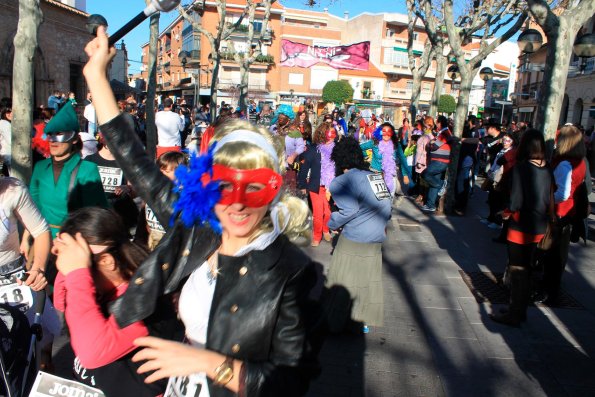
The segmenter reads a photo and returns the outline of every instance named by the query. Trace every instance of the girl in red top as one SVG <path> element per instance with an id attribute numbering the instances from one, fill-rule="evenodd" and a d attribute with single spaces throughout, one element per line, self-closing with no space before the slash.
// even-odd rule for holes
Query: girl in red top
<path id="1" fill-rule="evenodd" d="M 542 262 L 544 267 L 543 282 L 544 293 L 537 299 L 538 302 L 552 304 L 557 300 L 562 276 L 568 257 L 572 219 L 575 212 L 574 196 L 578 187 L 585 180 L 586 166 L 584 159 L 586 155 L 586 149 L 581 131 L 574 126 L 565 126 L 560 129 L 557 145 L 552 162 L 552 168 L 556 186 L 554 196 L 556 216 L 559 220 L 559 233 L 552 246 L 544 255 Z"/>
<path id="2" fill-rule="evenodd" d="M 57 256 L 57 267 L 59 271 L 55 285 L 55 307 L 64 313 L 71 338 L 70 342 L 76 357 L 73 364 L 74 374 L 77 380 L 100 389 L 108 396 L 128 395 L 153 397 L 162 393 L 166 384 L 146 384 L 142 375 L 136 373 L 137 366 L 130 359 L 135 349 L 133 340 L 151 334 L 145 322 L 138 322 L 121 329 L 112 315 L 107 315 L 107 306 L 126 291 L 129 281 L 137 267 L 149 255 L 146 250 L 129 241 L 126 229 L 117 214 L 112 211 L 96 207 L 87 207 L 74 212 L 64 224 L 52 250 Z"/>
<path id="3" fill-rule="evenodd" d="M 522 321 L 526 321 L 526 310 L 529 302 L 530 290 L 530 272 L 537 248 L 537 244 L 542 238 L 546 230 L 548 211 L 550 203 L 552 177 L 545 161 L 545 144 L 543 135 L 539 130 L 527 130 L 523 135 L 517 151 L 517 162 L 513 170 L 509 208 L 503 211 L 503 219 L 510 219 L 507 238 L 508 242 L 508 269 L 510 276 L 510 303 L 508 309 L 491 315 L 492 320 L 508 325 L 518 327 Z"/>

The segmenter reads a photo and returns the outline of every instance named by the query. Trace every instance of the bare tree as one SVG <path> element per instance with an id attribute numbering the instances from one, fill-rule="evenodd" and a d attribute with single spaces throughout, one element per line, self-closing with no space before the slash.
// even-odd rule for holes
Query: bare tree
<path id="1" fill-rule="evenodd" d="M 471 6 L 455 21 L 455 16 L 453 0 L 444 0 L 444 19 L 450 46 L 460 73 L 460 88 L 455 117 L 454 134 L 459 137 L 462 132 L 468 109 L 470 92 L 472 88 L 472 82 L 480 67 L 483 60 L 501 44 L 506 41 L 520 29 L 527 16 L 526 11 L 518 9 L 518 0 L 497 0 L 485 1 L 475 0 Z M 474 36 L 479 36 L 479 49 L 476 55 L 470 60 L 466 60 L 463 48 L 465 44 L 470 43 Z M 499 31 L 505 27 L 506 31 L 501 35 L 497 36 Z"/>
<path id="2" fill-rule="evenodd" d="M 407 47 L 409 66 L 413 78 L 412 88 L 410 110 L 410 116 L 412 120 L 415 120 L 419 106 L 422 80 L 425 76 L 434 57 L 435 48 L 428 38 L 424 44 L 424 49 L 418 61 L 415 56 L 413 48 L 415 28 L 418 22 L 419 17 L 416 12 L 416 0 L 407 0 L 406 2 L 408 13 L 408 40 Z"/>
<path id="3" fill-rule="evenodd" d="M 145 111 L 146 145 L 146 150 L 150 158 L 156 158 L 157 134 L 157 130 L 155 122 L 155 106 L 156 88 L 157 80 L 156 76 L 158 43 L 159 33 L 159 17 L 160 13 L 156 13 L 150 17 L 150 34 L 148 58 L 148 73 L 147 94 Z M 146 0 L 147 6 L 152 1 Z"/>
<path id="4" fill-rule="evenodd" d="M 201 16 L 205 6 L 204 3 L 194 1 L 193 3 L 185 7 L 179 5 L 178 9 L 183 18 L 193 26 L 193 29 L 199 32 L 206 37 L 209 43 L 211 52 L 210 57 L 213 64 L 212 71 L 211 87 L 210 108 L 211 120 L 215 120 L 216 114 L 218 79 L 219 71 L 221 60 L 221 44 L 229 39 L 232 33 L 240 26 L 248 11 L 247 6 L 242 14 L 235 23 L 226 22 L 227 8 L 226 0 L 216 0 L 216 6 L 219 18 L 215 34 L 204 28 L 200 22 L 193 19 L 189 13 L 196 12 Z"/>
<path id="5" fill-rule="evenodd" d="M 263 0 L 257 3 L 253 0 L 247 0 L 248 32 L 246 40 L 248 47 L 247 52 L 236 52 L 232 41 L 228 39 L 228 47 L 234 55 L 234 59 L 240 68 L 240 75 L 241 81 L 239 87 L 240 92 L 239 105 L 242 111 L 245 111 L 249 105 L 248 95 L 249 85 L 249 73 L 250 65 L 256 60 L 258 56 L 262 54 L 262 42 L 260 39 L 254 44 L 254 23 L 256 10 L 264 7 L 264 14 L 260 36 L 261 37 L 267 30 L 271 12 L 271 6 L 277 0 Z"/>
<path id="6" fill-rule="evenodd" d="M 437 115 L 438 101 L 442 92 L 443 83 L 450 52 L 448 48 L 448 41 L 442 28 L 444 27 L 443 16 L 443 10 L 440 5 L 432 2 L 432 0 L 418 0 L 418 4 L 415 9 L 416 14 L 424 24 L 425 30 L 434 50 L 434 59 L 436 63 L 436 69 L 434 87 L 430 105 L 429 114 L 433 116 Z"/>
<path id="7" fill-rule="evenodd" d="M 536 118 L 536 127 L 542 130 L 547 141 L 553 141 L 558 124 L 565 91 L 570 60 L 574 41 L 579 30 L 595 14 L 595 1 L 591 0 L 563 1 L 558 8 L 559 13 L 553 11 L 550 4 L 544 0 L 527 0 L 529 11 L 534 20 L 541 26 L 547 38 L 547 48 L 544 73 L 541 90 L 540 100 L 538 102 Z"/>
<path id="8" fill-rule="evenodd" d="M 13 93 L 12 148 L 12 175 L 28 184 L 32 170 L 31 134 L 34 86 L 34 68 L 35 54 L 38 42 L 38 30 L 43 18 L 39 0 L 19 0 L 19 17 L 17 30 L 14 40 L 13 85 Z"/>

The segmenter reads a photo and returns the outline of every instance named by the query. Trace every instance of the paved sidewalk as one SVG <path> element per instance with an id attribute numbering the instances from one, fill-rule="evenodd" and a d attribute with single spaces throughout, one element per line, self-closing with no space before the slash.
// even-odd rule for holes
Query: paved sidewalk
<path id="1" fill-rule="evenodd" d="M 425 216 L 410 200 L 402 199 L 396 206 L 384 246 L 385 302 L 385 325 L 359 337 L 350 336 L 330 337 L 321 352 L 322 374 L 312 387 L 309 396 L 364 396 L 368 397 L 409 396 L 595 396 L 595 242 L 590 240 L 587 247 L 573 243 L 562 287 L 584 308 L 573 309 L 529 307 L 527 322 L 517 329 L 493 323 L 488 316 L 492 309 L 490 303 L 478 303 L 462 278 L 460 272 L 503 272 L 506 261 L 506 246 L 490 241 L 497 233 L 479 222 L 480 215 L 488 215 L 484 192 L 476 190 L 466 217 Z M 330 244 L 323 244 L 316 248 L 309 248 L 308 253 L 326 267 L 330 260 Z"/>

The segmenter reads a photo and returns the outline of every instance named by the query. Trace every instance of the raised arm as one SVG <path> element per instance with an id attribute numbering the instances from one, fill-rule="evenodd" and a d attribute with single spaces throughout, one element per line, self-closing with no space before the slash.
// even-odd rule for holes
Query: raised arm
<path id="1" fill-rule="evenodd" d="M 106 70 L 116 53 L 115 48 L 108 46 L 108 42 L 104 27 L 99 27 L 97 31 L 97 37 L 86 45 L 85 51 L 90 58 L 83 70 L 89 88 L 93 94 L 93 102 L 101 132 L 106 140 L 107 144 L 127 178 L 141 197 L 147 202 L 156 215 L 160 223 L 165 227 L 169 227 L 173 204 L 177 197 L 171 190 L 173 185 L 159 170 L 152 159 L 148 157 L 134 129 L 134 123 L 131 117 L 120 113 L 114 96 L 106 76 Z"/>

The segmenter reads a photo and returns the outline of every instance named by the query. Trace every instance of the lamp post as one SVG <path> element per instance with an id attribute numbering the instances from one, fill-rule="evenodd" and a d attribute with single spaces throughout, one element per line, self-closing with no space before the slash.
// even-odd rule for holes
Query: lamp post
<path id="1" fill-rule="evenodd" d="M 577 38 L 573 46 L 573 53 L 582 59 L 579 66 L 580 74 L 584 74 L 587 64 L 587 58 L 594 57 L 595 55 L 595 33 L 588 33 L 590 34 L 585 34 L 578 37 Z"/>
<path id="2" fill-rule="evenodd" d="M 527 28 L 518 36 L 517 43 L 521 52 L 524 54 L 523 61 L 523 67 L 520 72 L 523 74 L 527 71 L 530 64 L 530 60 L 529 58 L 531 54 L 537 51 L 541 48 L 543 42 L 543 38 L 541 34 L 538 30 Z M 520 97 L 523 98 L 522 85 L 523 81 L 521 81 Z"/>
<path id="3" fill-rule="evenodd" d="M 484 82 L 484 115 L 485 113 L 485 109 L 487 106 L 488 91 L 487 89 L 488 81 L 492 79 L 494 74 L 493 70 L 489 67 L 485 67 L 480 70 L 479 75 L 480 73 L 480 77 Z"/>

